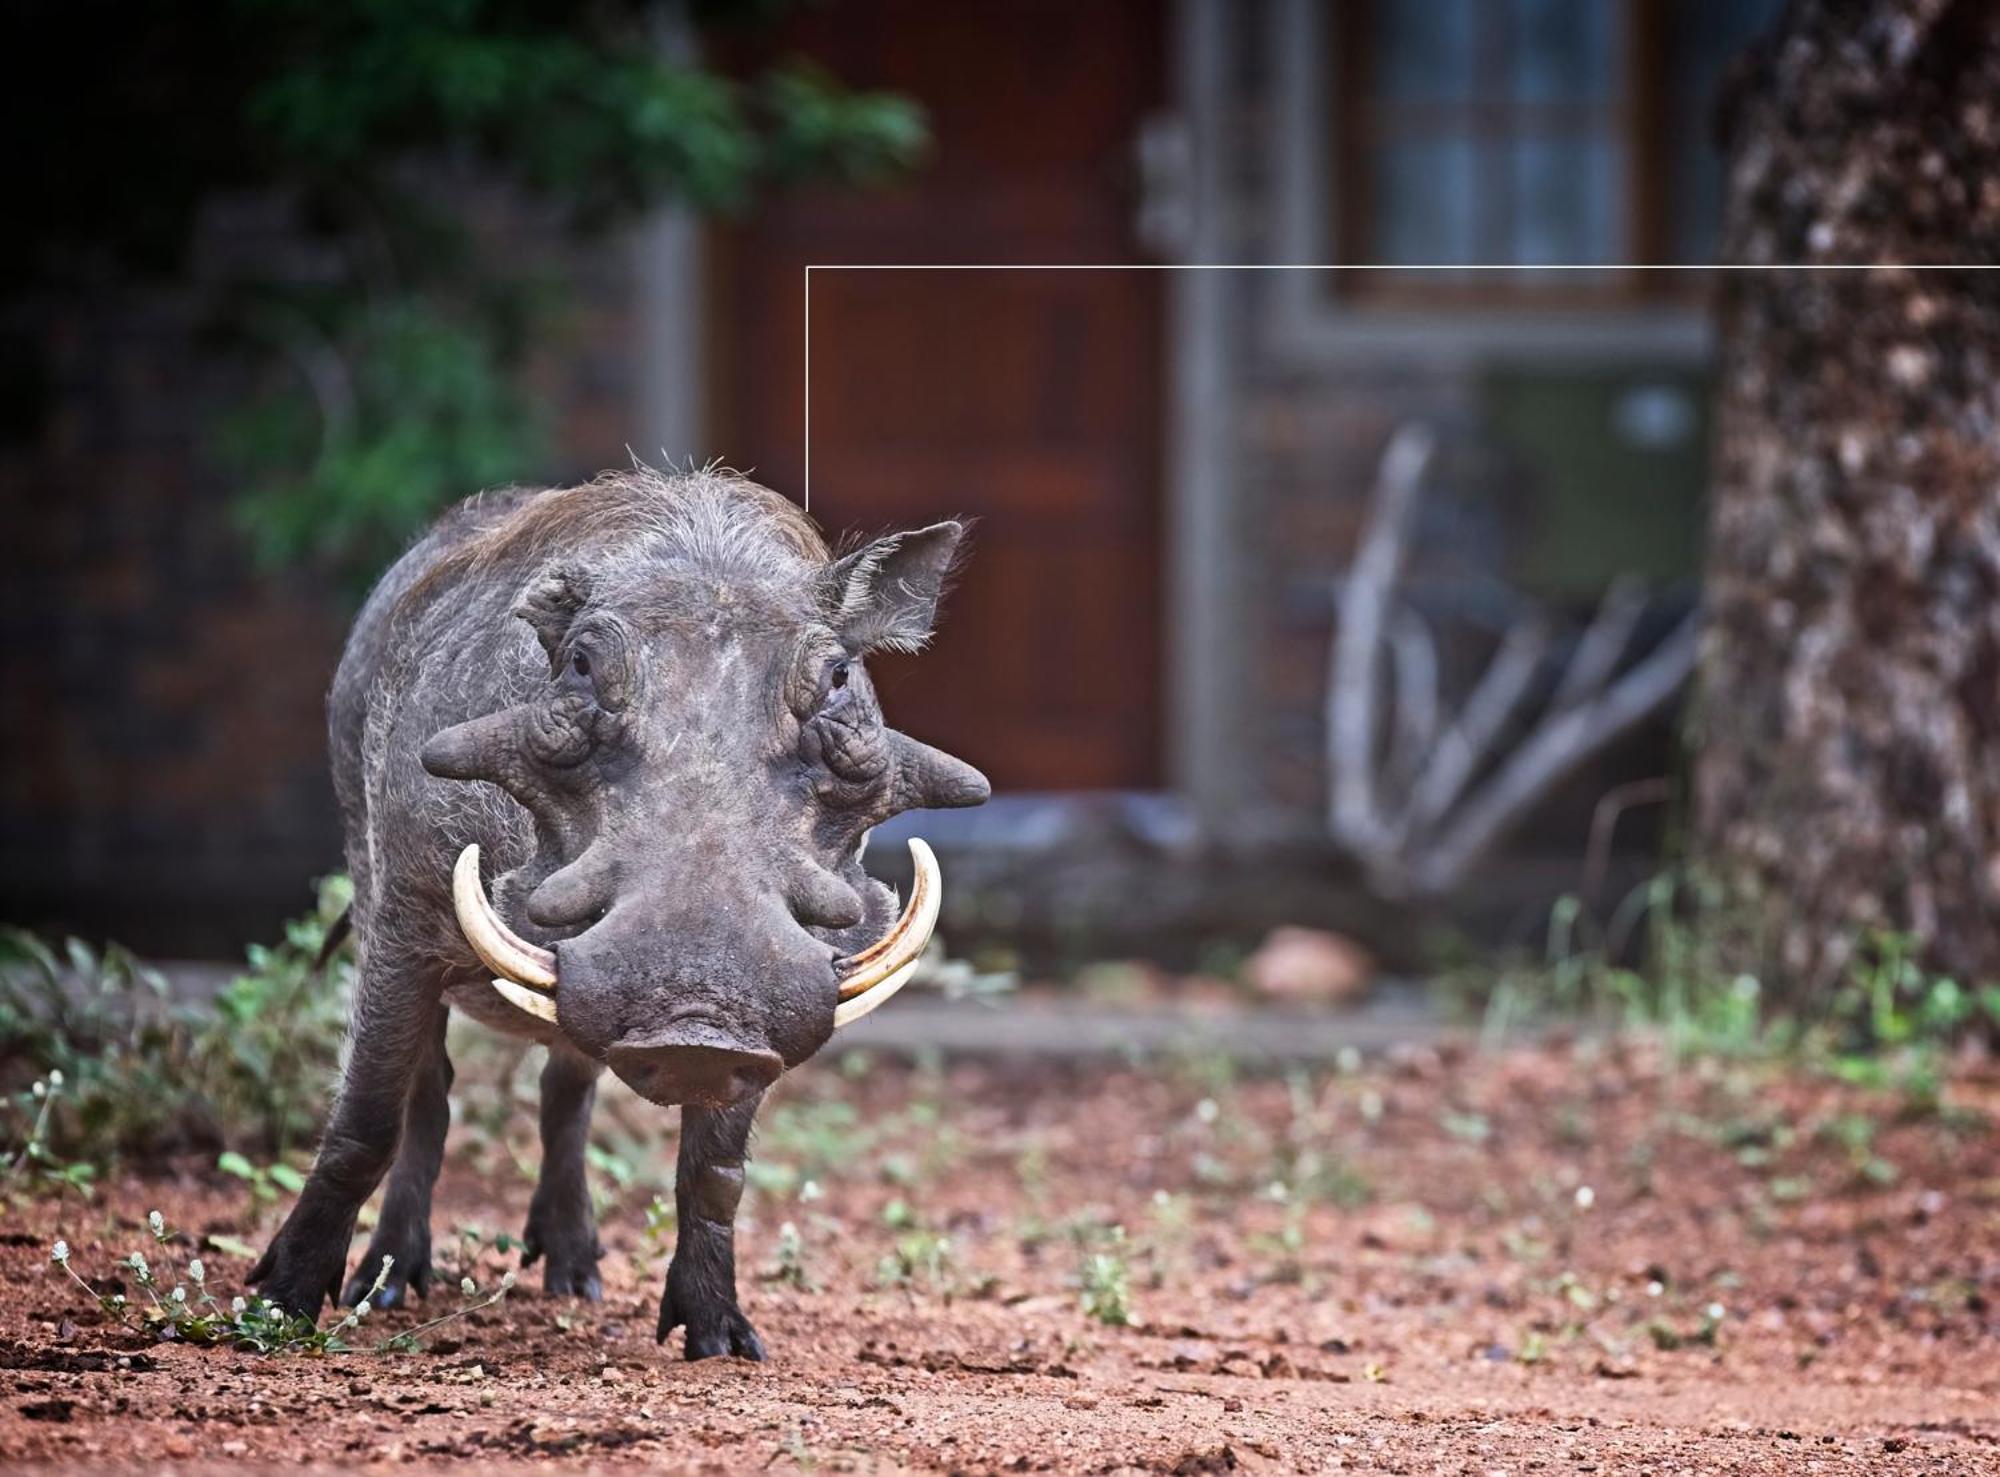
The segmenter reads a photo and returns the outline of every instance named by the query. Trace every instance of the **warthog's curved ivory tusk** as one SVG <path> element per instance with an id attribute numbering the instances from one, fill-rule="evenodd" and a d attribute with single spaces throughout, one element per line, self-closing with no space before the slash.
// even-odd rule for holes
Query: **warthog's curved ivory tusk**
<path id="1" fill-rule="evenodd" d="M 554 999 L 515 982 L 501 978 L 493 978 L 492 987 L 511 1004 L 525 1012 L 551 1024 L 557 1024 L 557 1007 Z"/>
<path id="2" fill-rule="evenodd" d="M 909 841 L 915 877 L 909 902 L 883 938 L 851 958 L 838 962 L 840 998 L 847 1001 L 874 989 L 921 956 L 931 940 L 941 905 L 942 885 L 940 871 L 933 850 L 918 837 Z"/>
<path id="3" fill-rule="evenodd" d="M 877 1009 L 902 988 L 917 971 L 918 961 L 912 960 L 873 988 L 841 1003 L 836 1008 L 834 1022 L 836 1030 L 853 1023 Z"/>
<path id="4" fill-rule="evenodd" d="M 475 843 L 465 847 L 453 871 L 453 898 L 456 917 L 468 943 L 487 968 L 511 981 L 552 992 L 557 986 L 556 955 L 519 937 L 500 918 L 487 897 L 479 877 L 480 847 Z"/>

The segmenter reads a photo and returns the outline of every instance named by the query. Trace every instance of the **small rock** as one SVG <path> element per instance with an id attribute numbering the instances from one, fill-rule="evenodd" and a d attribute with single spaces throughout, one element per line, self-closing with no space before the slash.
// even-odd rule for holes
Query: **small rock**
<path id="1" fill-rule="evenodd" d="M 1344 1006 L 1355 1004 L 1365 997 L 1376 974 L 1376 962 L 1368 952 L 1352 940 L 1332 932 L 1285 925 L 1272 931 L 1244 965 L 1244 979 L 1261 994 L 1290 1002 Z"/>

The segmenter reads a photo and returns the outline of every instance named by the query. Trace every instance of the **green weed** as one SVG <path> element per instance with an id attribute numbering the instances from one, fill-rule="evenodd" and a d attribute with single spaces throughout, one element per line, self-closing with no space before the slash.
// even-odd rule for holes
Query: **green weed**
<path id="1" fill-rule="evenodd" d="M 878 1261 L 876 1282 L 880 1287 L 914 1289 L 920 1286 L 947 1298 L 957 1289 L 957 1268 L 955 1248 L 950 1238 L 927 1225 L 905 1199 L 893 1199 L 883 1210 L 883 1223 L 897 1234 L 891 1250 Z"/>
<path id="2" fill-rule="evenodd" d="M 1080 1259 L 1077 1274 L 1081 1309 L 1087 1318 L 1107 1326 L 1126 1327 L 1133 1323 L 1130 1293 L 1130 1271 L 1126 1253 L 1126 1234 L 1123 1225 L 1096 1227 L 1091 1233 L 1079 1236 Z"/>
<path id="3" fill-rule="evenodd" d="M 765 1274 L 766 1280 L 782 1283 L 807 1292 L 816 1290 L 816 1284 L 806 1268 L 804 1242 L 796 1224 L 788 1220 L 782 1223 L 779 1229 L 774 1265 Z"/>
<path id="4" fill-rule="evenodd" d="M 106 1317 L 132 1331 L 160 1340 L 174 1340 L 202 1346 L 227 1346 L 254 1353 L 324 1355 L 351 1351 L 347 1338 L 361 1327 L 393 1267 L 393 1258 L 386 1257 L 367 1296 L 335 1322 L 323 1328 L 313 1319 L 289 1314 L 267 1299 L 236 1296 L 225 1305 L 209 1289 L 205 1264 L 197 1257 L 186 1263 L 185 1275 L 157 1273 L 143 1252 L 133 1252 L 118 1264 L 146 1296 L 142 1305 L 121 1292 L 101 1292 L 76 1271 L 67 1241 L 57 1240 L 51 1248 L 50 1259 L 97 1304 Z M 376 1352 L 415 1350 L 422 1333 L 497 1304 L 514 1285 L 512 1272 L 483 1300 L 469 1277 L 460 1284 L 465 1301 L 459 1308 L 378 1342 Z M 146 1218 L 153 1241 L 164 1249 L 176 1239 L 157 1210 Z"/>
<path id="5" fill-rule="evenodd" d="M 82 1199 L 89 1199 L 98 1174 L 97 1166 L 86 1161 L 66 1161 L 51 1152 L 48 1142 L 50 1120 L 66 1079 L 60 1069 L 52 1069 L 47 1077 L 33 1082 L 28 1097 L 38 1105 L 23 1144 L 0 1175 L 0 1182 L 12 1187 L 23 1182 L 60 1191 L 75 1190 Z"/>

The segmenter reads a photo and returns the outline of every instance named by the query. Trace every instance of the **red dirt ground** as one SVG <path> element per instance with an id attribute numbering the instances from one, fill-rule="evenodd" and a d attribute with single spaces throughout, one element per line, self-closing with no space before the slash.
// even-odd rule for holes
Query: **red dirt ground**
<path id="1" fill-rule="evenodd" d="M 441 1329 L 424 1351 L 273 1359 L 145 1341 L 105 1323 L 46 1255 L 62 1233 L 86 1276 L 112 1274 L 154 1206 L 187 1234 L 261 1240 L 275 1212 L 252 1213 L 241 1185 L 200 1167 L 104 1184 L 90 1205 L 16 1204 L 0 1226 L 0 1465 L 165 1468 L 262 1465 L 884 1470 L 1939 1473 L 2000 1470 L 2000 1071 L 1963 1066 L 1934 1112 L 1797 1071 L 1665 1064 L 1652 1049 L 1575 1046 L 1475 1058 L 1421 1051 L 1349 1074 L 1233 1080 L 1214 1062 L 1133 1070 L 809 1068 L 775 1094 L 739 1239 L 744 1304 L 771 1348 L 771 1363 L 685 1363 L 650 1337 L 665 1256 L 644 1231 L 650 1188 L 635 1181 L 604 1218 L 606 1301 L 597 1307 L 541 1299 L 532 1272 L 503 1306 Z M 519 1229 L 534 1155 L 517 1112 L 504 1142 L 460 1124 L 436 1214 L 441 1263 L 490 1283 L 506 1263 L 489 1231 Z M 1087 1317 L 1077 1287 L 1086 1244 L 1129 1270 L 1131 1327 Z M 625 1169 L 670 1160 L 670 1143 L 630 1145 L 613 1120 L 664 1129 L 627 1100 L 605 1125 Z M 807 1288 L 772 1277 L 784 1222 L 796 1226 Z M 203 1245 L 212 1281 L 232 1291 L 244 1262 Z M 418 1321 L 400 1312 L 369 1322 L 370 1336 Z M 489 1227 L 484 1249 L 452 1230 Z"/>

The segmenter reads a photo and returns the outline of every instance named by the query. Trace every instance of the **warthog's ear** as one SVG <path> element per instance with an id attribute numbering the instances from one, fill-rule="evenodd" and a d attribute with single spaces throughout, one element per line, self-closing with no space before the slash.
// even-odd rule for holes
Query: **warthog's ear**
<path id="1" fill-rule="evenodd" d="M 863 653 L 874 650 L 914 651 L 930 637 L 944 584 L 964 532 L 963 524 L 949 520 L 916 531 L 887 535 L 830 564 L 823 575 L 822 601 L 836 632 L 852 651 Z"/>
<path id="2" fill-rule="evenodd" d="M 542 572 L 528 587 L 514 613 L 532 626 L 550 662 L 552 675 L 559 667 L 561 646 L 575 617 L 588 601 L 591 585 L 589 574 L 579 567 L 559 566 Z"/>

